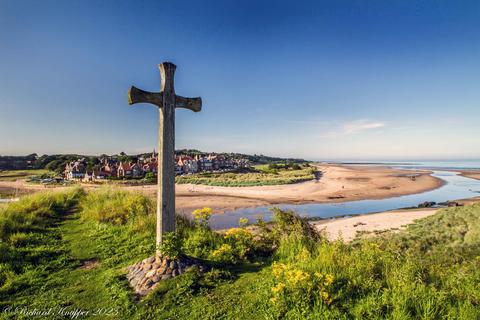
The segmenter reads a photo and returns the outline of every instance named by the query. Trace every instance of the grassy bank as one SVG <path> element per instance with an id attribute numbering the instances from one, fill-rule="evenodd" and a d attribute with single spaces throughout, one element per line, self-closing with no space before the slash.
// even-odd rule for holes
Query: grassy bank
<path id="1" fill-rule="evenodd" d="M 275 211 L 275 224 L 267 227 L 260 223 L 254 236 L 243 225 L 224 234 L 212 232 L 206 225 L 209 215 L 209 209 L 197 210 L 194 221 L 177 218 L 177 240 L 183 253 L 203 259 L 213 268 L 205 275 L 192 270 L 174 279 L 163 281 L 154 292 L 141 300 L 134 297 L 125 278 L 125 267 L 150 255 L 154 249 L 154 204 L 142 195 L 109 189 L 86 193 L 76 189 L 68 192 L 46 193 L 29 196 L 0 210 L 0 310 L 10 306 L 71 311 L 77 309 L 89 313 L 77 318 L 108 319 L 334 319 L 479 319 L 480 312 L 480 205 L 445 209 L 399 233 L 386 234 L 372 239 L 358 239 L 351 244 L 326 241 L 310 227 L 308 223 L 291 212 Z M 32 318 L 26 315 L 2 312 L 0 318 L 11 319 Z M 67 316 L 56 313 L 47 319 L 63 319 Z"/>
<path id="2" fill-rule="evenodd" d="M 275 168 L 269 168 L 268 165 L 256 166 L 253 170 L 242 172 L 223 172 L 219 173 L 207 172 L 202 172 L 190 175 L 184 175 L 176 177 L 176 183 L 183 184 L 199 184 L 215 186 L 241 187 L 246 186 L 277 185 L 289 184 L 312 180 L 314 176 L 315 169 L 310 167 L 300 166 L 298 165 L 294 168 L 286 168 L 280 165 Z"/>
<path id="3" fill-rule="evenodd" d="M 29 178 L 33 176 L 40 176 L 45 174 L 50 173 L 50 171 L 45 169 L 38 169 L 34 170 L 12 170 L 0 171 L 0 181 L 15 181 L 21 179 L 25 179 Z"/>

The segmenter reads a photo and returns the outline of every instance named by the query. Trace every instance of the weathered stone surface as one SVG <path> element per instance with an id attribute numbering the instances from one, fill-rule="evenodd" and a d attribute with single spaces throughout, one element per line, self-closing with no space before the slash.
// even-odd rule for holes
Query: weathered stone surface
<path id="1" fill-rule="evenodd" d="M 150 264 L 145 264 L 143 268 L 143 269 L 147 271 L 151 269 L 152 269 L 152 265 Z"/>
<path id="2" fill-rule="evenodd" d="M 150 257 L 146 259 L 148 261 L 146 262 L 152 264 L 155 260 L 155 259 L 154 255 L 153 257 Z"/>
<path id="3" fill-rule="evenodd" d="M 166 274 L 162 276 L 162 280 L 166 280 L 171 278 L 172 276 L 170 274 Z"/>
<path id="4" fill-rule="evenodd" d="M 165 267 L 159 267 L 161 268 L 157 269 L 157 275 L 163 275 L 165 273 L 166 269 Z"/>
<path id="5" fill-rule="evenodd" d="M 182 257 L 178 259 L 170 259 L 166 257 L 151 257 L 126 268 L 128 272 L 126 277 L 132 287 L 137 294 L 142 296 L 147 294 L 155 288 L 160 281 L 170 279 L 180 275 L 190 268 L 197 267 L 201 272 L 205 272 L 207 269 L 205 265 L 193 259 L 186 257 Z"/>
<path id="6" fill-rule="evenodd" d="M 157 248 L 161 242 L 164 233 L 175 231 L 175 178 L 174 169 L 175 127 L 175 108 L 182 108 L 189 109 L 195 112 L 200 111 L 202 103 L 201 98 L 187 98 L 176 95 L 174 87 L 174 76 L 176 67 L 173 63 L 165 62 L 159 65 L 161 76 L 161 92 L 150 92 L 144 91 L 132 86 L 128 93 L 128 100 L 129 104 L 143 103 L 150 103 L 156 105 L 159 109 L 160 114 L 159 121 L 158 173 L 157 206 L 157 222 L 156 239 Z"/>
<path id="7" fill-rule="evenodd" d="M 151 278 L 156 275 L 157 270 L 153 269 L 151 270 L 145 274 L 145 277 L 150 278 Z"/>
<path id="8" fill-rule="evenodd" d="M 146 279 L 148 280 L 145 282 L 145 287 L 149 288 L 150 287 L 155 283 L 150 279 Z"/>

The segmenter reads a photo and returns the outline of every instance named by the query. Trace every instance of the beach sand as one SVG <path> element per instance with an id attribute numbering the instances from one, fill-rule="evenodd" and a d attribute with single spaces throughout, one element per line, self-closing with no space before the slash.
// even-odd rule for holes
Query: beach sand
<path id="1" fill-rule="evenodd" d="M 379 232 L 389 230 L 395 230 L 400 229 L 412 223 L 416 220 L 430 216 L 438 212 L 439 208 L 420 208 L 418 209 L 404 209 L 388 211 L 378 213 L 359 215 L 353 217 L 324 220 L 312 222 L 318 230 L 324 230 L 329 240 L 336 240 L 340 238 L 347 242 L 353 240 L 358 232 Z M 480 202 L 480 197 L 470 198 L 471 199 L 456 200 L 459 204 L 466 205 Z"/>
<path id="2" fill-rule="evenodd" d="M 472 178 L 475 179 L 480 180 L 480 170 L 471 170 L 467 171 L 460 171 L 460 175 L 468 178 Z"/>
<path id="3" fill-rule="evenodd" d="M 211 207 L 215 213 L 219 213 L 240 208 L 281 204 L 341 202 L 365 199 L 379 199 L 423 192 L 437 188 L 442 185 L 442 180 L 431 176 L 430 171 L 418 170 L 401 170 L 378 166 L 354 166 L 323 164 L 318 164 L 318 168 L 323 174 L 319 181 L 314 180 L 301 183 L 273 186 L 237 187 L 224 187 L 184 184 L 176 185 L 176 207 L 179 212 L 188 213 L 195 209 L 205 207 Z M 19 181 L 14 182 L 6 181 L 0 181 L 0 188 L 16 188 L 23 193 L 50 189 L 61 190 L 66 187 L 47 188 L 41 185 L 34 185 Z M 123 186 L 126 190 L 140 191 L 155 198 L 156 192 L 156 185 L 146 185 L 144 186 Z M 86 189 L 97 188 L 99 185 L 87 184 L 81 184 Z"/>
<path id="4" fill-rule="evenodd" d="M 397 210 L 357 216 L 348 218 L 343 218 L 313 222 L 317 230 L 324 230 L 329 240 L 333 240 L 342 239 L 347 242 L 353 240 L 358 232 L 374 232 L 399 229 L 407 225 L 412 223 L 416 220 L 435 214 L 440 209 L 430 209 L 419 209 Z"/>
<path id="5" fill-rule="evenodd" d="M 386 167 L 369 166 L 318 165 L 319 170 L 323 172 L 320 181 L 309 181 L 296 184 L 273 186 L 239 187 L 222 187 L 186 184 L 176 186 L 176 206 L 179 211 L 186 212 L 205 206 L 213 208 L 214 212 L 218 213 L 239 208 L 280 204 L 322 203 L 331 202 L 341 202 L 365 199 L 379 199 L 409 194 L 413 194 L 430 190 L 440 187 L 443 183 L 441 180 L 431 176 L 429 171 L 398 170 Z M 155 191 L 154 186 L 150 192 Z"/>

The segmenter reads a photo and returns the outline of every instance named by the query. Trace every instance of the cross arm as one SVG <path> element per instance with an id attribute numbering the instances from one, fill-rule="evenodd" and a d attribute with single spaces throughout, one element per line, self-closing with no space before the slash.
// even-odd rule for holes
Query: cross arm
<path id="1" fill-rule="evenodd" d="M 202 100 L 200 97 L 194 98 L 188 98 L 176 95 L 175 100 L 176 108 L 182 108 L 191 110 L 195 112 L 197 112 L 201 111 L 202 105 Z"/>
<path id="2" fill-rule="evenodd" d="M 128 94 L 128 102 L 130 105 L 138 103 L 149 103 L 159 106 L 157 107 L 162 107 L 163 103 L 163 97 L 162 93 L 150 92 L 139 89 L 133 86 L 129 89 Z"/>

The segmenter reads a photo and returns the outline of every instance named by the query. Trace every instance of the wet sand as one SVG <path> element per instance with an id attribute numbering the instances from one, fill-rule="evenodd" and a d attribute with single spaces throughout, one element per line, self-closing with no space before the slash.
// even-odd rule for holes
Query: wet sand
<path id="1" fill-rule="evenodd" d="M 460 171 L 460 175 L 468 178 L 472 178 L 475 179 L 480 180 L 480 170 L 470 170 L 466 171 Z"/>

